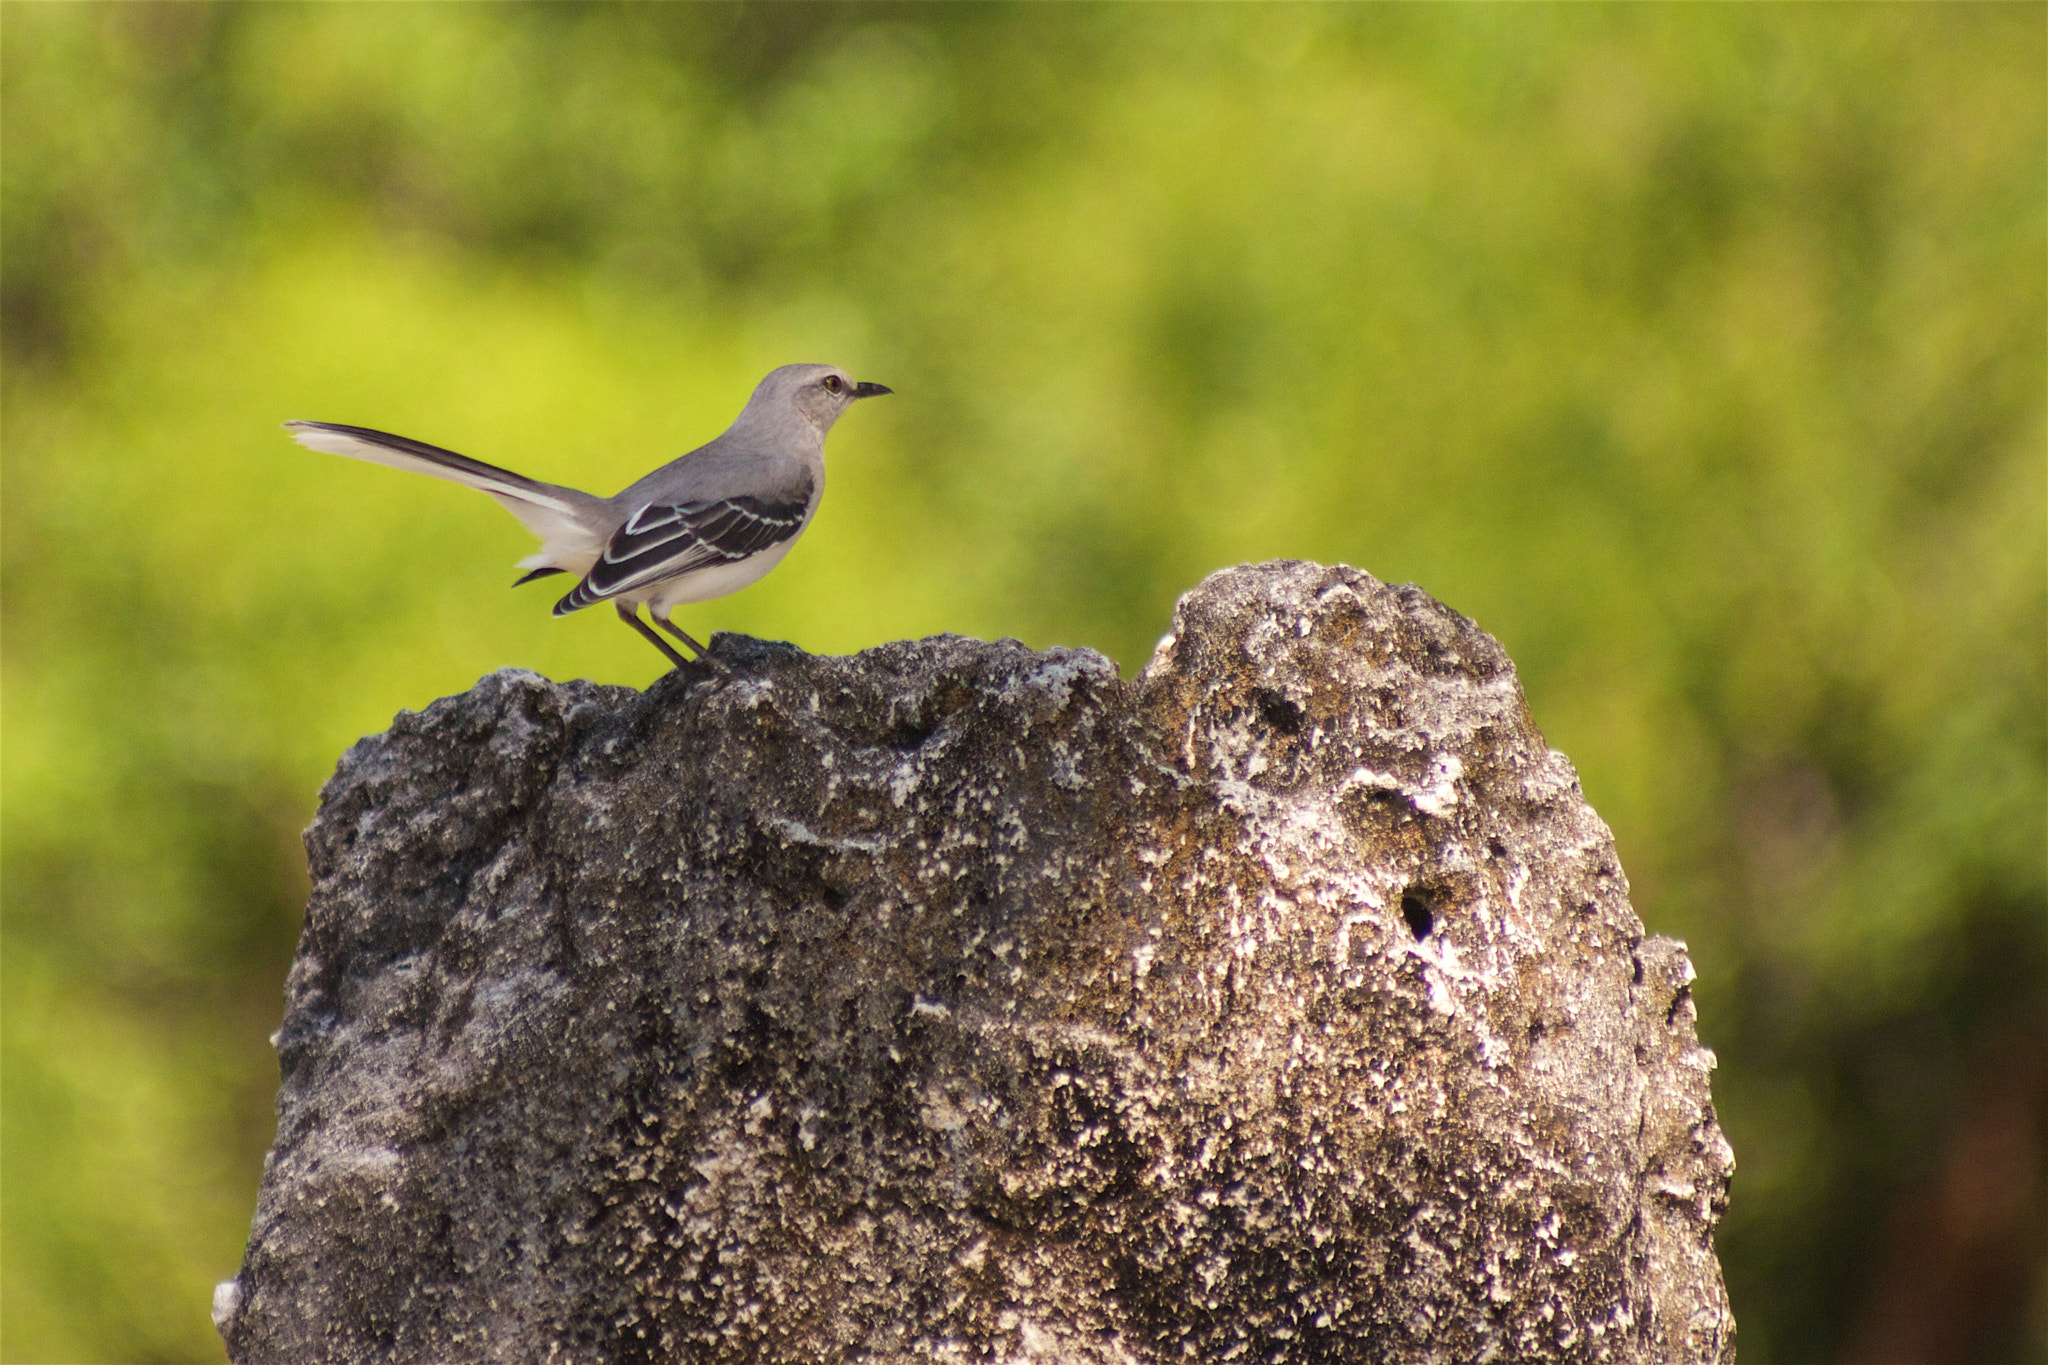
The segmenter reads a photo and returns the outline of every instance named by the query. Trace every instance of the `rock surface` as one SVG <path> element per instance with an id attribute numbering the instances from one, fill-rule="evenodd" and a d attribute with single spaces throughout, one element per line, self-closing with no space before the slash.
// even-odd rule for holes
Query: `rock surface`
<path id="1" fill-rule="evenodd" d="M 288 990 L 278 1127 L 242 1271 L 216 1294 L 216 1319 L 235 1361 L 1732 1361 L 1734 1328 L 1710 1243 L 1734 1163 L 1713 1116 L 1682 944 L 1643 935 L 1607 830 L 1534 726 L 1505 652 L 1470 622 L 1421 593 L 1350 570 L 1286 561 L 1217 573 L 1184 598 L 1150 667 L 1128 684 L 1097 654 L 937 636 L 836 659 L 721 635 L 728 676 L 678 671 L 644 693 L 503 671 L 357 745 L 341 761 L 307 837 L 314 888 Z"/>

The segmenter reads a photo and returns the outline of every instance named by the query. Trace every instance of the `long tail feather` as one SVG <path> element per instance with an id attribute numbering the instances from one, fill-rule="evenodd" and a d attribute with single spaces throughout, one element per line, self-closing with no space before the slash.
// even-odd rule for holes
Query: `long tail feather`
<path id="1" fill-rule="evenodd" d="M 293 420 L 284 424 L 297 442 L 310 449 L 440 478 L 489 494 L 545 542 L 543 553 L 522 562 L 521 568 L 553 560 L 576 564 L 575 572 L 586 572 L 608 533 L 602 500 L 569 488 L 543 483 L 440 447 L 377 430 L 341 424 Z"/>
<path id="2" fill-rule="evenodd" d="M 565 511 L 571 510 L 556 489 L 516 473 L 422 442 L 368 428 L 308 421 L 292 421 L 284 424 L 296 441 L 307 448 L 447 479 L 489 493 L 514 496 Z"/>

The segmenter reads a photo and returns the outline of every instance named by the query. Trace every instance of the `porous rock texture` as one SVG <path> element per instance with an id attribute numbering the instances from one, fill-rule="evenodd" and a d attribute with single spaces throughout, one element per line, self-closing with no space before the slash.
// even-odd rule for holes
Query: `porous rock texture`
<path id="1" fill-rule="evenodd" d="M 1733 1165 L 1713 1114 L 1683 945 L 1643 934 L 1608 832 L 1535 727 L 1503 649 L 1428 595 L 1348 569 L 1285 561 L 1217 573 L 1185 597 L 1149 668 L 1129 683 L 1099 654 L 939 636 L 838 659 L 727 635 L 713 646 L 730 674 L 692 666 L 641 692 L 502 671 L 353 747 L 338 767 L 307 837 L 314 887 L 288 989 L 278 1126 L 242 1271 L 216 1293 L 215 1315 L 234 1361 L 1731 1361 L 1734 1329 L 1711 1244 Z"/>

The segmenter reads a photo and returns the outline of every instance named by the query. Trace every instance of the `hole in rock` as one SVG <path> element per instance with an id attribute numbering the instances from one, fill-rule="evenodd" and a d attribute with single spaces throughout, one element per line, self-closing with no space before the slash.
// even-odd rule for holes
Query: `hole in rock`
<path id="1" fill-rule="evenodd" d="M 1279 733 L 1292 735 L 1300 730 L 1303 718 L 1300 707 L 1284 696 L 1273 692 L 1260 692 L 1257 698 L 1257 704 L 1261 717 L 1270 728 Z"/>
<path id="2" fill-rule="evenodd" d="M 1403 895 L 1401 905 L 1402 915 L 1415 938 L 1419 940 L 1429 937 L 1434 925 L 1434 915 L 1427 892 L 1420 888 L 1409 888 Z"/>

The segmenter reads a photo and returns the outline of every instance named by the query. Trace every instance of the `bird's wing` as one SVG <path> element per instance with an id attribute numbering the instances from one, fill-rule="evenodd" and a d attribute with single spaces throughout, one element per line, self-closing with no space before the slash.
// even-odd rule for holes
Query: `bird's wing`
<path id="1" fill-rule="evenodd" d="M 714 565 L 740 561 L 794 538 L 804 527 L 810 499 L 785 500 L 746 496 L 682 503 L 654 503 L 641 507 L 619 527 L 584 580 L 555 606 L 558 616 L 652 583 Z"/>
<path id="2" fill-rule="evenodd" d="M 594 516 L 599 500 L 573 490 L 540 482 L 436 446 L 376 430 L 340 424 L 293 420 L 284 424 L 297 442 L 308 448 L 441 478 L 489 494 L 553 549 L 587 546 L 586 555 L 594 553 L 601 525 Z"/>

